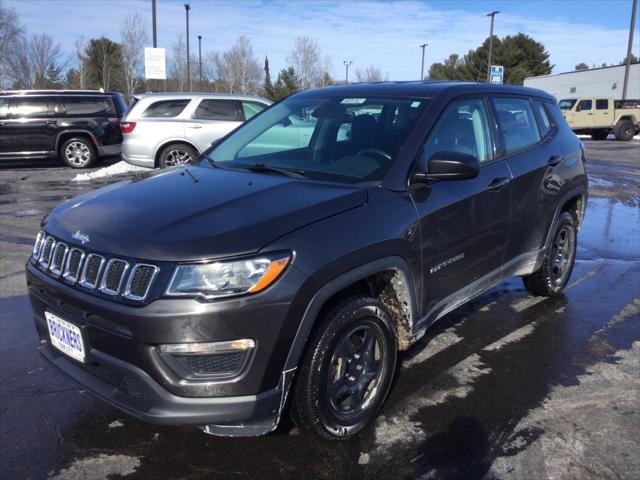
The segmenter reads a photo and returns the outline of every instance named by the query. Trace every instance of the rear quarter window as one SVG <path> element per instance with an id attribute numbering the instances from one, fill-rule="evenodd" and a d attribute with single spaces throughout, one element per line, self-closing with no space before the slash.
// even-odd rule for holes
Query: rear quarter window
<path id="1" fill-rule="evenodd" d="M 531 105 L 528 99 L 522 98 L 494 98 L 493 101 L 504 141 L 505 153 L 509 154 L 526 148 L 537 143 L 541 138 Z"/>
<path id="2" fill-rule="evenodd" d="M 189 99 L 174 99 L 172 100 L 161 100 L 151 103 L 142 114 L 141 116 L 147 118 L 170 118 L 175 117 L 181 114 L 190 101 Z"/>
<path id="3" fill-rule="evenodd" d="M 542 136 L 544 136 L 548 134 L 552 127 L 552 123 L 551 122 L 548 114 L 541 101 L 534 101 L 534 106 L 539 118 L 539 126 Z"/>
<path id="4" fill-rule="evenodd" d="M 194 118 L 199 119 L 229 121 L 244 121 L 244 113 L 238 101 L 234 100 L 205 99 L 200 102 L 195 112 Z"/>
<path id="5" fill-rule="evenodd" d="M 77 116 L 104 116 L 109 117 L 114 116 L 118 116 L 113 100 L 110 96 L 101 97 L 97 96 L 88 96 L 86 97 L 78 96 L 69 97 L 65 97 L 64 102 L 66 115 Z"/>

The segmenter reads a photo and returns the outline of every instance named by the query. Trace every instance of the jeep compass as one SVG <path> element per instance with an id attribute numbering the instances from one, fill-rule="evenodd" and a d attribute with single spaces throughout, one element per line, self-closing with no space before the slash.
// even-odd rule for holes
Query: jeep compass
<path id="1" fill-rule="evenodd" d="M 409 348 L 440 317 L 511 276 L 520 276 L 533 295 L 558 296 L 570 277 L 576 253 L 576 233 L 584 215 L 588 187 L 582 145 L 566 123 L 552 96 L 541 91 L 511 86 L 442 82 L 390 82 L 330 87 L 298 93 L 262 111 L 203 153 L 195 164 L 146 175 L 144 179 L 122 181 L 61 203 L 44 219 L 27 266 L 27 281 L 42 354 L 54 365 L 93 394 L 133 416 L 157 424 L 196 424 L 209 434 L 258 435 L 273 431 L 286 411 L 300 427 L 329 439 L 345 439 L 358 433 L 375 418 L 392 386 L 398 352 Z"/>

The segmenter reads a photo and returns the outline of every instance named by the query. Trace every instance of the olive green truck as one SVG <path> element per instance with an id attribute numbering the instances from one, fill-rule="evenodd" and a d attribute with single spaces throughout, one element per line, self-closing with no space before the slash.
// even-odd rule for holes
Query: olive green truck
<path id="1" fill-rule="evenodd" d="M 616 100 L 604 97 L 584 97 L 573 99 L 561 99 L 558 104 L 572 130 L 577 134 L 589 134 L 595 140 L 604 140 L 612 132 L 617 140 L 628 141 L 640 132 L 640 100 Z"/>

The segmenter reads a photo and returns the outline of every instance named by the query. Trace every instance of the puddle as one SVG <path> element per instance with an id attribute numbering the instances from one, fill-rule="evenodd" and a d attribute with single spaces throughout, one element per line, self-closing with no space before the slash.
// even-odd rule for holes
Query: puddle
<path id="1" fill-rule="evenodd" d="M 613 199 L 589 197 L 585 219 L 579 233 L 578 245 L 580 250 L 586 250 L 588 256 L 592 255 L 609 259 L 632 260 L 640 260 L 640 208 L 636 206 L 627 206 L 617 202 Z"/>

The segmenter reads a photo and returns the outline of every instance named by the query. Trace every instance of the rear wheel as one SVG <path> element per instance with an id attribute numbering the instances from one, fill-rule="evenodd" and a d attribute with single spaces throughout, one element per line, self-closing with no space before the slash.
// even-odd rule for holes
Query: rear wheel
<path id="1" fill-rule="evenodd" d="M 609 131 L 607 130 L 598 130 L 591 132 L 591 138 L 594 140 L 604 140 L 608 137 Z"/>
<path id="2" fill-rule="evenodd" d="M 630 120 L 621 120 L 614 126 L 614 134 L 616 139 L 622 141 L 629 141 L 634 137 L 635 133 L 635 128 L 633 122 Z"/>
<path id="3" fill-rule="evenodd" d="M 176 144 L 171 144 L 164 148 L 161 153 L 158 162 L 158 167 L 163 168 L 174 167 L 180 165 L 191 164 L 197 158 L 198 153 L 195 149 L 188 145 L 180 143 L 174 143 Z"/>
<path id="4" fill-rule="evenodd" d="M 552 242 L 545 255 L 541 268 L 537 271 L 527 276 L 522 277 L 525 287 L 532 293 L 543 296 L 555 296 L 561 293 L 569 280 L 575 260 L 577 235 L 574 218 L 569 212 L 563 212 L 560 216 L 556 225 Z"/>
<path id="5" fill-rule="evenodd" d="M 372 297 L 352 297 L 337 305 L 327 316 L 311 341 L 299 372 L 293 391 L 291 414 L 295 423 L 305 429 L 327 439 L 337 440 L 352 437 L 363 429 L 372 421 L 382 405 L 390 388 L 394 373 L 397 353 L 396 335 L 390 314 L 382 303 Z"/>
<path id="6" fill-rule="evenodd" d="M 84 137 L 74 137 L 65 141 L 60 148 L 60 156 L 66 164 L 73 168 L 87 168 L 94 164 L 98 157 L 96 149 L 90 140 Z"/>

